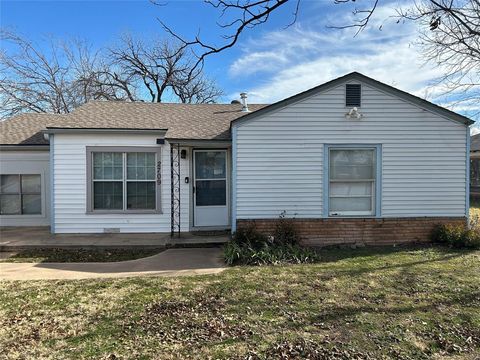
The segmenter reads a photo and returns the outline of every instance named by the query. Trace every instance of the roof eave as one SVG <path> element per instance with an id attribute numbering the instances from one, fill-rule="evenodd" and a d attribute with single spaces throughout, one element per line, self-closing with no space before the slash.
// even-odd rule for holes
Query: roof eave
<path id="1" fill-rule="evenodd" d="M 44 130 L 42 130 L 42 133 L 47 134 L 64 134 L 77 133 L 102 134 L 106 133 L 115 134 L 152 134 L 164 137 L 168 129 L 152 129 L 130 128 L 72 128 L 52 127 L 48 127 Z"/>
<path id="2" fill-rule="evenodd" d="M 188 146 L 228 146 L 226 147 L 231 146 L 232 140 L 230 139 L 201 139 L 197 138 L 197 139 L 174 138 L 165 138 L 168 142 L 172 144 L 176 144 Z"/>
<path id="3" fill-rule="evenodd" d="M 0 144 L 0 151 L 49 151 L 49 144 L 41 144 L 43 145 L 37 144 Z"/>

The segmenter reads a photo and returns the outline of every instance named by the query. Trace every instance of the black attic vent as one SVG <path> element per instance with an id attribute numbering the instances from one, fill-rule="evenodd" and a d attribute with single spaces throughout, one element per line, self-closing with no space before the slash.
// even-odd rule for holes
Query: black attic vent
<path id="1" fill-rule="evenodd" d="M 361 105 L 361 85 L 359 84 L 346 84 L 346 107 L 360 107 Z"/>

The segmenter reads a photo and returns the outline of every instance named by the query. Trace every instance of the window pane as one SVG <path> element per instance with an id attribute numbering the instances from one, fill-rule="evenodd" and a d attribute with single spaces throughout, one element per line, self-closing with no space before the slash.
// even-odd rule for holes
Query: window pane
<path id="1" fill-rule="evenodd" d="M 206 151 L 204 152 L 195 152 L 195 175 L 197 179 L 205 179 L 222 178 L 226 178 L 226 152 L 222 151 Z"/>
<path id="2" fill-rule="evenodd" d="M 208 181 L 203 181 L 196 181 L 196 186 L 195 190 L 196 194 L 196 206 L 226 205 L 226 180 L 214 180 Z"/>
<path id="3" fill-rule="evenodd" d="M 94 179 L 102 179 L 103 177 L 103 168 L 99 167 L 94 167 Z"/>
<path id="4" fill-rule="evenodd" d="M 102 166 L 107 167 L 113 167 L 113 153 L 102 153 Z"/>
<path id="5" fill-rule="evenodd" d="M 123 182 L 93 182 L 94 200 L 94 209 L 123 209 Z"/>
<path id="6" fill-rule="evenodd" d="M 0 214 L 4 215 L 13 214 L 20 214 L 20 195 L 0 195 Z"/>
<path id="7" fill-rule="evenodd" d="M 114 153 L 114 166 L 117 167 L 122 167 L 123 165 L 123 154 L 121 153 Z"/>
<path id="8" fill-rule="evenodd" d="M 375 150 L 368 149 L 370 150 L 330 150 L 330 179 L 371 179 L 375 178 Z"/>
<path id="9" fill-rule="evenodd" d="M 372 182 L 330 182 L 330 196 L 340 196 L 344 197 L 349 196 L 370 196 L 372 193 Z"/>
<path id="10" fill-rule="evenodd" d="M 360 211 L 371 212 L 372 210 L 371 197 L 356 197 L 354 198 L 330 198 L 330 212 L 335 212 Z"/>
<path id="11" fill-rule="evenodd" d="M 93 175 L 95 180 L 119 180 L 123 179 L 123 162 L 122 153 L 112 153 L 114 152 L 107 153 L 98 152 L 93 154 L 93 164 L 94 162 Z"/>
<path id="12" fill-rule="evenodd" d="M 156 201 L 155 182 L 127 182 L 127 209 L 155 209 Z"/>
<path id="13" fill-rule="evenodd" d="M 22 193 L 40 193 L 41 191 L 41 179 L 40 175 L 21 175 Z"/>
<path id="14" fill-rule="evenodd" d="M 123 179 L 123 167 L 120 167 L 116 166 L 115 168 L 114 166 L 114 171 L 113 175 L 114 179 L 118 180 L 119 179 Z"/>
<path id="15" fill-rule="evenodd" d="M 20 193 L 20 180 L 19 175 L 1 175 L 0 189 L 0 193 Z"/>
<path id="16" fill-rule="evenodd" d="M 103 163 L 102 159 L 103 157 L 103 153 L 93 153 L 93 158 L 94 166 L 101 167 Z"/>
<path id="17" fill-rule="evenodd" d="M 127 180 L 155 180 L 155 153 L 127 153 Z"/>
<path id="18" fill-rule="evenodd" d="M 132 167 L 136 167 L 137 165 L 137 160 L 136 162 L 137 154 L 138 153 L 127 153 L 127 166 Z"/>
<path id="19" fill-rule="evenodd" d="M 41 214 L 41 195 L 37 194 L 39 195 L 22 195 L 22 213 L 25 214 Z"/>
<path id="20" fill-rule="evenodd" d="M 155 154 L 153 153 L 146 153 L 146 166 L 149 167 L 155 167 Z"/>

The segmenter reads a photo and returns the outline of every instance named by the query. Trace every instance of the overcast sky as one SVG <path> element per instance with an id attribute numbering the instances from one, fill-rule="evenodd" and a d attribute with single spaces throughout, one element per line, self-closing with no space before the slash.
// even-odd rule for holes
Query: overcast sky
<path id="1" fill-rule="evenodd" d="M 425 64 L 415 43 L 418 33 L 414 23 L 396 23 L 394 1 L 385 1 L 377 11 L 369 27 L 355 37 L 353 29 L 341 30 L 329 28 L 328 25 L 343 25 L 351 22 L 351 8 L 333 4 L 333 0 L 307 1 L 303 0 L 297 22 L 292 26 L 285 28 L 292 20 L 293 7 L 286 8 L 273 15 L 268 23 L 245 33 L 234 49 L 208 58 L 205 71 L 217 81 L 226 94 L 222 101 L 230 101 L 242 91 L 248 91 L 250 101 L 256 103 L 273 102 L 292 95 L 349 72 L 356 71 L 452 109 L 451 100 L 437 96 L 437 89 L 431 86 L 441 70 Z M 86 39 L 98 48 L 111 45 L 125 32 L 147 39 L 164 36 L 157 20 L 161 19 L 185 37 L 190 38 L 199 32 L 205 40 L 220 43 L 227 30 L 217 27 L 218 11 L 200 1 L 165 1 L 165 6 L 156 6 L 145 0 L 125 1 L 4 1 L 0 2 L 1 26 L 12 29 L 41 44 L 45 37 Z M 468 115 L 470 108 L 461 106 L 453 109 Z"/>

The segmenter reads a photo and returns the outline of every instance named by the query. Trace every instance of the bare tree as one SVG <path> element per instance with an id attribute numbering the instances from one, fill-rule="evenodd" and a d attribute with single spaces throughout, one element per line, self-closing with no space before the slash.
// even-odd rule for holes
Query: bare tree
<path id="1" fill-rule="evenodd" d="M 209 44 L 202 40 L 199 34 L 192 40 L 187 40 L 177 33 L 164 22 L 159 20 L 164 30 L 173 37 L 179 41 L 180 45 L 178 51 L 183 52 L 187 49 L 191 50 L 196 56 L 196 60 L 190 70 L 191 74 L 199 68 L 203 67 L 205 59 L 210 55 L 219 53 L 233 47 L 237 42 L 244 30 L 251 29 L 268 21 L 271 14 L 278 9 L 294 2 L 293 17 L 292 22 L 286 26 L 292 25 L 296 20 L 300 5 L 300 0 L 256 0 L 252 1 L 248 0 L 205 0 L 205 3 L 219 10 L 221 17 L 231 16 L 231 20 L 218 24 L 221 28 L 231 30 L 229 33 L 223 35 L 225 42 L 219 46 L 215 45 Z M 160 6 L 164 6 L 165 4 L 152 0 L 153 3 Z"/>
<path id="2" fill-rule="evenodd" d="M 9 43 L 15 49 L 8 53 L 4 48 L 0 53 L 0 93 L 0 117 L 10 116 L 26 111 L 42 113 L 69 113 L 76 107 L 92 99 L 126 99 L 125 95 L 113 88 L 95 85 L 95 77 L 99 75 L 100 62 L 96 53 L 92 53 L 90 48 L 84 42 L 72 42 L 61 44 L 50 40 L 48 50 L 44 51 L 37 47 L 31 42 L 11 32 L 1 30 L 0 35 L 1 42 Z"/>
<path id="3" fill-rule="evenodd" d="M 206 79 L 201 69 L 192 70 L 193 58 L 188 52 L 168 41 L 152 41 L 147 44 L 141 40 L 126 36 L 119 47 L 109 50 L 112 61 L 111 69 L 116 69 L 116 73 L 122 74 L 126 82 L 139 93 L 145 93 L 150 102 L 162 102 L 167 97 L 175 97 L 181 102 L 195 103 L 200 102 L 215 102 L 222 93 L 218 88 L 213 80 Z"/>
<path id="4" fill-rule="evenodd" d="M 477 110 L 470 112 L 475 116 L 480 115 L 480 0 L 440 0 L 431 0 L 406 9 L 400 9 L 398 13 L 399 18 L 419 22 L 422 30 L 420 34 L 418 42 L 423 51 L 423 56 L 428 62 L 444 69 L 444 74 L 436 80 L 436 85 L 441 86 L 443 95 L 448 95 L 453 99 L 453 103 L 470 106 L 472 110 Z"/>
<path id="5" fill-rule="evenodd" d="M 115 100 L 160 102 L 166 99 L 182 102 L 194 103 L 199 102 L 215 102 L 222 93 L 212 79 L 207 79 L 201 69 L 191 71 L 193 61 L 186 51 L 180 51 L 168 42 L 154 41 L 148 47 L 141 41 L 125 37 L 120 47 L 114 49 L 95 51 L 87 43 L 80 41 L 70 41 L 63 43 L 50 41 L 48 49 L 42 49 L 31 42 L 11 32 L 0 30 L 0 40 L 10 45 L 8 53 L 5 46 L 0 53 L 0 117 L 8 117 L 22 112 L 53 113 L 68 113 L 77 107 L 91 100 Z"/>

